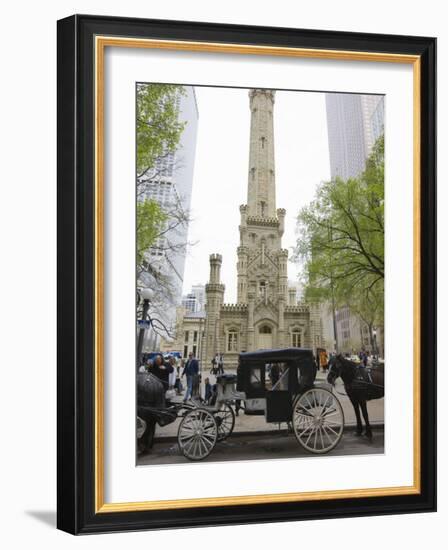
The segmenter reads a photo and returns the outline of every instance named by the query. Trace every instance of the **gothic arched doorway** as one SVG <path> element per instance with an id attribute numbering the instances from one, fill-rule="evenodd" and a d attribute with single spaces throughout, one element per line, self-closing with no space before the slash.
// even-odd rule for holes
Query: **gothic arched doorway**
<path id="1" fill-rule="evenodd" d="M 257 338 L 257 349 L 271 349 L 273 346 L 273 340 L 272 327 L 267 324 L 263 324 L 259 326 Z"/>

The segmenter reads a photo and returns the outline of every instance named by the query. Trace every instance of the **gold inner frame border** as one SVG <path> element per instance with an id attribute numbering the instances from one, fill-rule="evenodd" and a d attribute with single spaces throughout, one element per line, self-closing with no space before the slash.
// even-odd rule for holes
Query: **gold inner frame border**
<path id="1" fill-rule="evenodd" d="M 95 513 L 104 513 L 240 505 L 270 503 L 278 503 L 420 494 L 421 490 L 421 459 L 420 455 L 421 437 L 420 412 L 421 408 L 420 389 L 420 322 L 421 306 L 420 301 L 421 243 L 420 187 L 421 145 L 420 140 L 421 112 L 421 63 L 420 56 L 415 55 L 300 48 L 169 40 L 130 38 L 114 36 L 96 36 L 94 45 L 95 67 L 95 278 L 95 366 L 95 458 L 94 462 L 95 476 Z M 413 382 L 413 456 L 414 460 L 413 485 L 407 486 L 269 494 L 132 502 L 108 503 L 104 501 L 104 206 L 104 56 L 106 47 L 138 48 L 252 55 L 298 57 L 303 58 L 412 64 L 413 70 L 413 277 L 414 321 L 413 325 L 414 347 Z"/>

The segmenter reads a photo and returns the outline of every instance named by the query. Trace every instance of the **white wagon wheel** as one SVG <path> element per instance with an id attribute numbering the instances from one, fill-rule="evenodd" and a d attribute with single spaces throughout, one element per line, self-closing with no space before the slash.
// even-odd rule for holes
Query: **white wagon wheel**
<path id="1" fill-rule="evenodd" d="M 177 437 L 180 450 L 187 459 L 194 460 L 201 460 L 209 456 L 215 445 L 218 439 L 218 426 L 212 414 L 207 410 L 200 408 L 195 408 L 187 413 L 183 418 L 180 424 Z"/>
<path id="2" fill-rule="evenodd" d="M 292 418 L 294 431 L 296 437 L 301 446 L 308 451 L 317 454 L 325 454 L 337 446 L 343 434 L 344 424 L 344 414 L 339 400 L 328 390 L 321 388 L 313 388 L 298 396 L 294 402 Z"/>
<path id="3" fill-rule="evenodd" d="M 218 441 L 222 441 L 231 435 L 234 428 L 235 422 L 235 414 L 232 407 L 229 404 L 225 403 L 223 405 L 214 415 L 218 428 Z"/>

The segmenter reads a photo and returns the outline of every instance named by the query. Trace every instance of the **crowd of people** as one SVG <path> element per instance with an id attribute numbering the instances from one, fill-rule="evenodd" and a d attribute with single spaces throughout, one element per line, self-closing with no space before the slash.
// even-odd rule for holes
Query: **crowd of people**
<path id="1" fill-rule="evenodd" d="M 147 372 L 152 374 L 162 381 L 167 390 L 174 391 L 179 396 L 183 394 L 183 400 L 187 401 L 193 398 L 212 405 L 216 394 L 216 384 L 212 384 L 209 377 L 204 378 L 204 394 L 201 396 L 201 377 L 198 359 L 190 352 L 187 359 L 182 359 L 172 354 L 163 355 L 162 353 L 152 354 L 152 357 L 143 356 L 140 372 Z M 328 352 L 324 349 L 318 349 L 315 357 L 316 371 L 327 372 L 336 354 L 335 352 Z M 348 359 L 355 360 L 366 367 L 375 361 L 376 357 L 366 350 L 362 350 L 357 354 L 343 353 Z M 224 373 L 224 360 L 222 354 L 216 353 L 211 362 L 210 375 L 218 376 Z M 281 373 L 276 371 L 276 366 L 272 366 L 268 371 L 273 386 L 277 383 Z"/>
<path id="2" fill-rule="evenodd" d="M 198 398 L 208 403 L 212 403 L 216 390 L 215 385 L 211 385 L 209 377 L 204 379 L 204 396 L 201 396 L 200 385 L 200 376 L 199 361 L 191 351 L 186 359 L 181 359 L 172 354 L 168 354 L 164 357 L 162 353 L 158 353 L 153 356 L 143 356 L 139 372 L 143 373 L 147 372 L 157 377 L 164 385 L 168 391 L 175 391 L 177 395 L 181 395 L 184 391 L 184 386 L 183 382 L 185 377 L 185 392 L 182 400 L 187 401 L 193 398 Z M 222 354 L 216 354 L 211 363 L 210 374 L 217 376 L 224 373 L 224 363 Z"/>
<path id="3" fill-rule="evenodd" d="M 354 362 L 359 363 L 365 367 L 369 366 L 374 362 L 378 360 L 378 357 L 367 350 L 363 349 L 356 353 L 351 353 L 347 352 L 343 353 L 344 357 Z M 328 353 L 326 350 L 322 349 L 317 351 L 316 358 L 315 357 L 317 370 L 321 370 L 325 372 L 328 370 L 333 360 L 336 356 L 336 352 L 332 352 Z"/>

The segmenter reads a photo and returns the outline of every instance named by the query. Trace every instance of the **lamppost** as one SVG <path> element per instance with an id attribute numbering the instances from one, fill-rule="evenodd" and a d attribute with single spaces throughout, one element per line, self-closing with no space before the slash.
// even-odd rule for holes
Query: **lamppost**
<path id="1" fill-rule="evenodd" d="M 335 352 L 338 353 L 338 341 L 337 324 L 336 318 L 335 295 L 334 291 L 333 270 L 333 263 L 332 259 L 333 255 L 330 251 L 330 283 L 331 293 L 332 311 L 332 315 L 334 338 L 334 344 Z M 328 222 L 328 229 L 329 239 L 331 243 L 333 241 L 332 234 L 332 230 Z"/>
<path id="2" fill-rule="evenodd" d="M 136 369 L 138 373 L 138 371 L 141 363 L 143 343 L 146 327 L 146 323 L 145 322 L 147 319 L 150 302 L 154 294 L 154 290 L 147 288 L 141 290 L 140 295 L 143 300 L 143 307 L 141 320 L 142 322 L 139 331 L 137 344 L 136 361 Z"/>
<path id="3" fill-rule="evenodd" d="M 377 332 L 376 327 L 373 327 L 372 333 L 373 335 L 373 352 L 374 356 L 378 356 L 377 341 Z"/>

